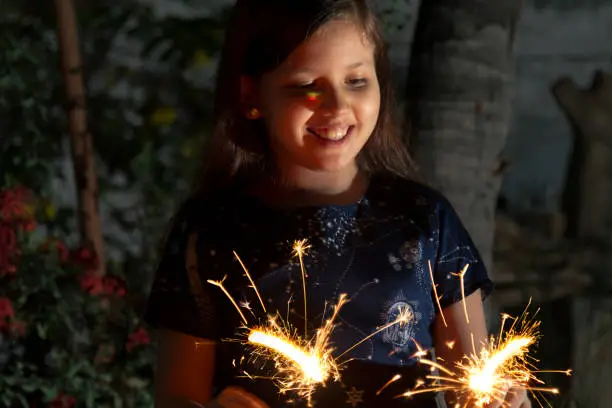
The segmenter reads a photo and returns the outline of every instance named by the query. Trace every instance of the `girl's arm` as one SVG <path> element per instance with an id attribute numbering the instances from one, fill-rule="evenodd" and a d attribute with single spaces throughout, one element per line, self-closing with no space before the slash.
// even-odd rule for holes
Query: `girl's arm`
<path id="1" fill-rule="evenodd" d="M 215 347 L 213 342 L 177 332 L 168 330 L 160 330 L 158 336 L 158 354 L 155 384 L 155 394 L 156 408 L 178 408 L 197 407 L 194 403 L 203 404 L 211 399 L 215 357 Z"/>
<path id="2" fill-rule="evenodd" d="M 169 330 L 160 330 L 158 341 L 158 360 L 156 373 L 155 396 L 155 408 L 268 408 L 266 404 L 255 396 L 238 387 L 229 387 L 222 391 L 216 399 L 212 401 L 212 389 L 215 361 L 215 346 L 213 341 L 199 338 Z"/>
<path id="3" fill-rule="evenodd" d="M 437 357 L 443 359 L 444 363 L 449 369 L 453 370 L 455 361 L 459 361 L 464 355 L 471 355 L 476 347 L 476 354 L 480 351 L 481 346 L 488 338 L 481 292 L 477 290 L 465 298 L 465 305 L 469 318 L 469 325 L 467 322 L 463 301 L 457 302 L 443 309 L 446 325 L 446 327 L 440 314 L 436 316 L 434 327 L 434 343 Z M 455 343 L 451 350 L 446 344 L 451 341 Z M 474 342 L 472 345 L 472 336 Z"/>
<path id="4" fill-rule="evenodd" d="M 439 313 L 436 317 L 434 325 L 434 342 L 436 357 L 440 359 L 442 364 L 451 371 L 455 371 L 455 362 L 459 361 L 466 355 L 471 355 L 475 351 L 479 353 L 481 346 L 488 336 L 486 326 L 481 291 L 477 290 L 465 298 L 465 306 L 467 310 L 470 321 L 468 325 L 466 318 L 463 301 L 457 302 L 443 309 L 446 325 Z M 455 399 L 456 396 L 447 393 L 446 398 L 449 402 Z M 452 348 L 447 347 L 447 342 L 455 342 Z"/>

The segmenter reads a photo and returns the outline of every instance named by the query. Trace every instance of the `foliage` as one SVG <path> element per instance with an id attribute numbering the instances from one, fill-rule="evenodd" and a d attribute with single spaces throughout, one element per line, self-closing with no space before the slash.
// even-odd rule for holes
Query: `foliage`
<path id="1" fill-rule="evenodd" d="M 184 16 L 160 15 L 142 2 L 115 3 L 104 0 L 76 1 L 79 8 L 79 40 L 83 55 L 89 122 L 95 145 L 105 238 L 110 257 L 108 276 L 100 277 L 90 272 L 96 260 L 92 250 L 77 246 L 75 222 L 75 203 L 68 146 L 53 2 L 0 2 L 0 192 L 0 406 L 103 407 L 152 407 L 152 381 L 155 354 L 141 317 L 156 258 L 156 248 L 170 213 L 187 190 L 187 182 L 198 163 L 197 152 L 210 131 L 212 93 L 208 79 L 222 40 L 222 19 L 203 13 Z"/>
<path id="2" fill-rule="evenodd" d="M 38 205 L 38 200 L 27 190 L 21 187 L 5 188 L 0 194 L 0 234 L 3 244 L 0 248 L 0 377 L 0 396 L 2 405 L 9 407 L 17 403 L 27 407 L 39 403 L 48 403 L 52 406 L 73 406 L 72 401 L 78 401 L 80 406 L 95 407 L 108 406 L 119 407 L 123 406 L 138 407 L 151 405 L 151 386 L 153 353 L 146 330 L 142 327 L 136 310 L 129 307 L 131 299 L 123 277 L 113 275 L 97 276 L 93 271 L 97 259 L 89 248 L 68 248 L 61 240 L 34 233 L 37 214 L 42 220 L 46 216 Z"/>
<path id="3" fill-rule="evenodd" d="M 43 188 L 45 176 L 49 175 L 51 162 L 61 153 L 62 144 L 56 142 L 60 137 L 61 115 L 58 93 L 61 86 L 56 41 L 42 25 L 40 20 L 33 18 L 26 18 L 15 11 L 0 9 L 2 20 L 0 24 L 0 94 L 0 157 L 0 174 L 5 179 L 12 179 L 18 175 L 23 183 L 34 189 Z M 57 100 L 58 104 L 49 104 L 53 100 Z"/>

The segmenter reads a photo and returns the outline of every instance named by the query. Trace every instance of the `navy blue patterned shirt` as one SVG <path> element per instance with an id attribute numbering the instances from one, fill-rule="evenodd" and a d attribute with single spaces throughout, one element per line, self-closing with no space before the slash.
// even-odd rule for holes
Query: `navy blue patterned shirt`
<path id="1" fill-rule="evenodd" d="M 410 377 L 402 385 L 404 390 L 420 372 L 413 357 L 418 345 L 429 349 L 433 347 L 432 329 L 437 310 L 428 262 L 431 266 L 442 309 L 462 299 L 459 273 L 466 263 L 470 265 L 464 278 L 466 296 L 479 289 L 487 296 L 492 286 L 476 248 L 451 205 L 440 193 L 419 183 L 400 179 L 375 177 L 362 200 L 352 205 L 339 206 L 305 207 L 288 210 L 272 208 L 245 194 L 228 192 L 203 200 L 190 200 L 178 215 L 169 236 L 153 287 L 145 319 L 151 324 L 199 337 L 221 341 L 216 376 L 217 388 L 235 383 L 240 370 L 234 363 L 247 353 L 243 347 L 223 340 L 236 337 L 236 330 L 241 324 L 238 313 L 219 289 L 207 283 L 209 279 L 220 280 L 227 276 L 224 284 L 241 305 L 248 305 L 255 315 L 263 316 L 257 298 L 233 253 L 237 253 L 248 268 L 260 291 L 269 312 L 278 310 L 299 332 L 303 332 L 304 320 L 301 269 L 297 258 L 292 255 L 292 245 L 296 240 L 307 239 L 311 247 L 304 258 L 307 275 L 307 317 L 310 334 L 327 318 L 341 294 L 346 294 L 350 300 L 342 309 L 332 339 L 337 355 L 383 326 L 397 319 L 399 312 L 408 310 L 411 318 L 407 323 L 390 327 L 349 352 L 342 359 L 353 359 L 339 389 L 330 387 L 323 399 L 324 405 L 362 407 L 379 405 L 374 392 L 397 372 L 408 372 Z M 196 233 L 197 275 L 203 290 L 194 293 L 185 262 L 189 237 Z M 264 391 L 247 383 L 246 387 L 267 395 Z M 249 366 L 249 373 L 260 375 L 254 368 Z M 270 404 L 284 405 L 267 397 Z M 254 317 L 249 310 L 245 310 L 248 319 Z M 360 397 L 348 395 L 354 389 Z M 267 367 L 255 367 L 264 373 Z M 378 373 L 374 379 L 368 375 Z"/>

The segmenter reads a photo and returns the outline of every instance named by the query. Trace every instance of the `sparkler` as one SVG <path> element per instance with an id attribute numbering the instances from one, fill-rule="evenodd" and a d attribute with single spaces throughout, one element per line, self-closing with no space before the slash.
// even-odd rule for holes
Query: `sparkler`
<path id="1" fill-rule="evenodd" d="M 220 288 L 238 312 L 247 331 L 246 344 L 254 346 L 256 356 L 265 358 L 274 362 L 276 374 L 268 379 L 275 381 L 281 393 L 292 391 L 307 400 L 310 406 L 312 395 L 317 386 L 321 386 L 331 378 L 335 381 L 340 380 L 340 371 L 343 364 L 340 359 L 350 351 L 377 334 L 397 324 L 405 324 L 413 317 L 409 309 L 401 310 L 395 320 L 381 327 L 352 346 L 335 358 L 332 354 L 334 349 L 331 343 L 331 336 L 336 326 L 336 319 L 341 309 L 348 301 L 347 294 L 341 294 L 338 301 L 333 307 L 333 314 L 315 332 L 314 336 L 308 338 L 307 323 L 306 272 L 303 260 L 303 256 L 310 247 L 305 239 L 294 242 L 293 253 L 299 260 L 301 269 L 304 300 L 304 316 L 305 322 L 304 335 L 300 336 L 288 322 L 282 320 L 278 313 L 274 315 L 268 315 L 267 324 L 250 327 L 248 320 L 235 300 L 224 286 L 225 276 L 221 281 L 208 280 L 207 282 Z M 264 312 L 267 312 L 260 293 L 248 270 L 238 255 L 234 252 L 260 303 Z M 254 378 L 246 372 L 247 377 Z"/>
<path id="2" fill-rule="evenodd" d="M 461 402 L 456 407 L 483 407 L 495 401 L 503 402 L 508 388 L 525 388 L 542 405 L 536 394 L 549 393 L 558 394 L 558 389 L 545 386 L 544 382 L 536 377 L 538 373 L 550 372 L 570 374 L 572 370 L 560 371 L 538 371 L 535 366 L 536 360 L 528 355 L 529 348 L 538 340 L 540 322 L 535 319 L 537 312 L 530 318 L 526 308 L 518 319 L 504 314 L 498 338 L 491 336 L 477 353 L 472 335 L 473 352 L 465 356 L 450 369 L 440 359 L 432 360 L 425 358 L 428 352 L 415 342 L 418 350 L 414 356 L 420 363 L 430 367 L 432 374 L 425 377 L 429 382 L 419 378 L 414 388 L 403 393 L 395 398 L 410 397 L 417 394 L 453 391 Z M 359 341 L 337 356 L 333 356 L 334 349 L 331 343 L 331 336 L 336 326 L 336 319 L 341 309 L 348 301 L 346 294 L 340 295 L 338 302 L 334 305 L 331 317 L 309 337 L 307 322 L 308 312 L 306 286 L 307 275 L 303 259 L 306 252 L 310 247 L 305 239 L 294 242 L 293 253 L 300 261 L 304 301 L 304 333 L 300 336 L 290 324 L 281 318 L 278 312 L 274 315 L 268 314 L 260 293 L 247 268 L 235 252 L 235 256 L 239 262 L 267 317 L 267 324 L 250 326 L 247 318 L 223 284 L 225 280 L 207 282 L 220 288 L 238 312 L 248 333 L 245 343 L 255 348 L 255 356 L 264 358 L 273 362 L 277 373 L 267 378 L 275 381 L 281 393 L 292 391 L 307 401 L 310 407 L 313 392 L 329 380 L 339 381 L 342 365 L 341 358 L 364 342 L 390 327 L 408 323 L 412 317 L 410 309 L 400 310 L 397 319 L 384 325 Z M 464 278 L 470 265 L 465 265 L 461 271 L 455 274 L 461 281 L 461 293 L 466 323 L 470 322 L 465 296 Z M 428 263 L 435 299 L 443 324 L 447 326 L 434 280 L 431 262 Z M 375 395 L 380 395 L 389 385 L 400 380 L 402 376 L 396 375 L 381 387 Z M 507 319 L 514 321 L 508 330 L 504 331 Z M 446 345 L 451 350 L 456 344 L 452 339 Z"/>
<path id="3" fill-rule="evenodd" d="M 571 370 L 560 371 L 556 370 L 538 371 L 535 366 L 536 360 L 529 356 L 528 349 L 538 340 L 540 322 L 535 319 L 537 312 L 530 318 L 527 311 L 529 304 L 517 319 L 506 314 L 502 315 L 502 324 L 497 339 L 491 336 L 478 353 L 473 343 L 473 352 L 454 364 L 454 369 L 449 369 L 440 362 L 423 358 L 428 353 L 417 344 L 417 352 L 414 357 L 418 357 L 420 363 L 430 366 L 432 372 L 439 371 L 425 377 L 434 381 L 433 385 L 426 386 L 423 380 L 417 381 L 417 386 L 397 397 L 410 397 L 417 394 L 447 391 L 454 392 L 460 402 L 456 406 L 469 407 L 467 406 L 483 407 L 495 401 L 503 403 L 508 389 L 513 388 L 526 389 L 542 407 L 543 405 L 539 397 L 544 393 L 558 394 L 558 388 L 546 387 L 543 381 L 537 377 L 538 373 L 550 372 L 571 375 Z M 468 265 L 457 275 L 461 280 L 462 301 L 467 323 L 469 323 L 463 281 Z M 434 293 L 437 298 L 431 265 L 429 262 L 430 274 L 434 288 Z M 504 331 L 507 320 L 514 320 L 508 330 Z M 443 323 L 447 325 L 441 307 L 439 307 Z M 454 346 L 454 341 L 446 344 L 451 350 Z"/>

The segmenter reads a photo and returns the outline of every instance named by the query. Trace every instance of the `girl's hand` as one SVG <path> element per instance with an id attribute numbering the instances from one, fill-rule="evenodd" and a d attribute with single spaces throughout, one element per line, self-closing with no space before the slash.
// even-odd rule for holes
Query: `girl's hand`
<path id="1" fill-rule="evenodd" d="M 504 397 L 488 405 L 487 408 L 531 408 L 532 406 L 530 399 L 529 401 L 527 390 L 524 388 L 509 388 Z"/>
<path id="2" fill-rule="evenodd" d="M 231 386 L 224 389 L 211 405 L 204 404 L 205 407 L 218 408 L 270 408 L 267 404 L 254 395 L 238 387 Z"/>

